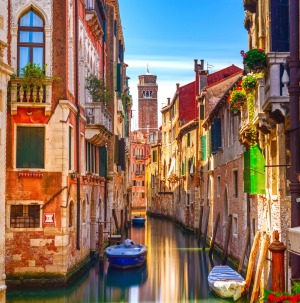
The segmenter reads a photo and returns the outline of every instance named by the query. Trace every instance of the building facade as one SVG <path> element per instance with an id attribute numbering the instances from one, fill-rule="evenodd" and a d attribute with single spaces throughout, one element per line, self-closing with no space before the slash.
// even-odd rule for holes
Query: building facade
<path id="1" fill-rule="evenodd" d="M 9 76 L 13 73 L 13 69 L 8 65 L 7 40 L 8 16 L 8 5 L 7 1 L 2 0 L 4 1 L 0 1 L 0 12 L 1 10 L 0 19 L 0 212 L 1 218 L 5 218 L 5 200 L 6 178 L 6 133 L 7 129 L 6 124 L 7 102 L 7 87 L 9 79 Z M 5 272 L 5 220 L 2 219 L 0 225 L 0 302 L 5 302 L 5 291 L 6 287 L 5 282 L 6 277 Z"/>
<path id="2" fill-rule="evenodd" d="M 128 100 L 128 89 L 126 85 L 126 65 L 124 61 L 124 42 L 118 5 L 118 1 L 35 1 L 27 0 L 22 2 L 10 0 L 8 32 L 8 61 L 17 75 L 10 80 L 11 100 L 7 115 L 7 141 L 14 144 L 7 144 L 6 176 L 7 180 L 6 203 L 6 267 L 7 283 L 14 284 L 23 277 L 31 276 L 33 280 L 50 279 L 56 274 L 56 280 L 50 283 L 66 283 L 69 277 L 90 261 L 90 255 L 96 255 L 100 245 L 98 232 L 101 224 L 108 234 L 119 230 L 121 218 L 126 204 L 125 172 L 126 168 L 126 144 L 124 128 L 129 119 L 127 102 L 118 106 L 118 100 Z M 122 110 L 127 119 L 118 121 L 117 108 Z M 112 53 L 115 60 L 111 78 L 106 76 L 110 73 Z M 93 85 L 97 87 L 99 94 L 94 94 Z M 39 79 L 35 78 L 36 72 L 40 75 Z M 111 155 L 115 155 L 111 165 Z M 114 212 L 116 220 L 112 220 Z"/>

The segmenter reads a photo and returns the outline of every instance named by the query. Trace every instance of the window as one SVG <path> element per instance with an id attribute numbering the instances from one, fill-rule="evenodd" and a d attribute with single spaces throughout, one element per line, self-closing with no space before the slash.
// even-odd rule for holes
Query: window
<path id="1" fill-rule="evenodd" d="M 143 191 L 142 193 L 142 199 L 146 198 L 145 197 L 145 193 Z"/>
<path id="2" fill-rule="evenodd" d="M 239 171 L 235 170 L 233 172 L 233 197 L 237 198 L 238 196 L 238 172 Z"/>
<path id="3" fill-rule="evenodd" d="M 40 226 L 40 205 L 11 205 L 10 208 L 10 227 L 13 228 L 39 228 Z"/>
<path id="4" fill-rule="evenodd" d="M 190 146 L 190 133 L 188 133 L 187 136 L 187 146 L 186 144 L 187 147 Z"/>
<path id="5" fill-rule="evenodd" d="M 30 9 L 19 19 L 19 23 L 18 58 L 18 70 L 21 70 L 29 62 L 39 64 L 42 68 L 44 64 L 44 22 L 38 14 L 32 9 Z"/>
<path id="6" fill-rule="evenodd" d="M 237 214 L 233 214 L 232 219 L 233 220 L 232 223 L 232 231 L 234 236 L 237 237 L 238 233 L 238 216 Z"/>
<path id="7" fill-rule="evenodd" d="M 89 142 L 86 142 L 86 171 L 90 173 L 96 173 L 97 171 L 97 160 L 96 162 L 97 154 L 97 150 L 96 146 L 95 146 Z"/>
<path id="8" fill-rule="evenodd" d="M 71 170 L 73 166 L 74 152 L 73 144 L 74 140 L 73 129 L 70 125 L 69 130 L 69 170 Z"/>
<path id="9" fill-rule="evenodd" d="M 70 202 L 69 211 L 69 227 L 75 226 L 74 225 L 74 202 L 72 201 Z"/>
<path id="10" fill-rule="evenodd" d="M 220 189 L 221 181 L 220 183 L 221 179 L 220 181 L 220 176 L 217 176 L 217 197 L 220 197 Z"/>
<path id="11" fill-rule="evenodd" d="M 43 127 L 25 127 L 17 126 L 17 134 L 16 167 L 19 168 L 44 168 L 44 131 L 45 131 Z"/>

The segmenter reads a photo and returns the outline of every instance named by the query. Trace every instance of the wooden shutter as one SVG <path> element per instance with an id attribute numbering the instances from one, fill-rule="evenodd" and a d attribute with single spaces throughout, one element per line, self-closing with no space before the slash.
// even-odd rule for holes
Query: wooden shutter
<path id="1" fill-rule="evenodd" d="M 244 192 L 247 192 L 251 194 L 265 194 L 265 159 L 261 150 L 257 145 L 250 147 L 249 151 L 244 153 Z"/>
<path id="2" fill-rule="evenodd" d="M 216 154 L 219 150 L 220 147 L 222 147 L 221 134 L 221 120 L 220 118 L 216 118 L 215 117 L 214 122 L 211 126 L 211 152 L 212 154 Z"/>
<path id="3" fill-rule="evenodd" d="M 206 160 L 206 136 L 201 136 L 201 160 L 204 161 Z"/>
<path id="4" fill-rule="evenodd" d="M 119 62 L 117 65 L 117 71 L 116 69 L 117 75 L 116 90 L 117 92 L 121 92 L 122 88 L 122 80 L 121 65 Z"/>
<path id="5" fill-rule="evenodd" d="M 105 146 L 101 146 L 100 148 L 99 146 L 99 175 L 106 178 L 107 176 L 107 150 Z"/>
<path id="6" fill-rule="evenodd" d="M 16 164 L 18 168 L 44 168 L 44 127 L 17 127 L 17 164 Z"/>

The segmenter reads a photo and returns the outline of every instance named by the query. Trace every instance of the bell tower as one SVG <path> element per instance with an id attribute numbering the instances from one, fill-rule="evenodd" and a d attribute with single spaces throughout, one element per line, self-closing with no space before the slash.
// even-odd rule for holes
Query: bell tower
<path id="1" fill-rule="evenodd" d="M 139 76 L 138 93 L 138 127 L 141 132 L 145 134 L 153 132 L 158 129 L 158 111 L 157 98 L 158 86 L 156 82 L 157 76 L 150 73 L 147 65 L 147 72 L 144 74 Z"/>

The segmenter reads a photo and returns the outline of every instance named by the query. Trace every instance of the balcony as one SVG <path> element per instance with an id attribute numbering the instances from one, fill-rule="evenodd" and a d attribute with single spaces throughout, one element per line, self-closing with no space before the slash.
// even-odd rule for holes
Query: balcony
<path id="1" fill-rule="evenodd" d="M 145 171 L 135 171 L 135 175 L 138 176 L 143 176 L 145 173 Z"/>
<path id="2" fill-rule="evenodd" d="M 22 107 L 25 108 L 35 107 L 36 108 L 45 108 L 45 115 L 49 116 L 51 112 L 52 82 L 52 79 L 45 79 L 43 82 L 44 85 L 42 87 L 34 85 L 27 87 L 25 84 L 24 79 L 20 78 L 16 78 L 11 80 L 11 115 L 17 115 L 17 109 Z"/>
<path id="3" fill-rule="evenodd" d="M 85 103 L 86 117 L 86 124 L 85 135 L 87 140 L 92 143 L 98 146 L 103 146 L 108 140 L 112 135 L 112 118 L 104 106 L 99 102 L 95 103 Z"/>
<path id="4" fill-rule="evenodd" d="M 143 155 L 135 155 L 135 160 L 139 161 L 144 160 L 145 160 L 145 156 Z"/>
<path id="5" fill-rule="evenodd" d="M 269 68 L 269 72 L 266 76 L 265 89 L 265 98 L 264 102 L 262 106 L 263 111 L 267 111 L 274 112 L 278 109 L 283 116 L 287 115 L 288 109 L 289 99 L 288 90 L 289 76 L 287 70 L 287 60 L 289 56 L 288 52 L 275 52 L 267 54 Z"/>
<path id="6" fill-rule="evenodd" d="M 86 11 L 85 9 L 86 15 L 86 20 L 90 28 L 92 33 L 96 40 L 100 40 L 102 37 L 104 33 L 104 25 L 105 15 L 103 1 L 101 0 L 86 0 Z"/>

